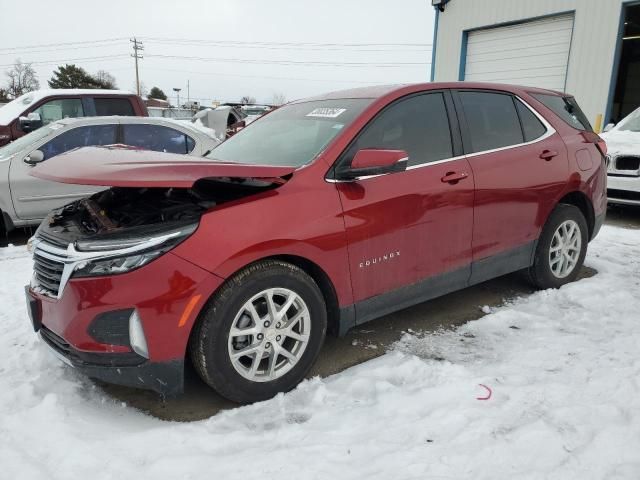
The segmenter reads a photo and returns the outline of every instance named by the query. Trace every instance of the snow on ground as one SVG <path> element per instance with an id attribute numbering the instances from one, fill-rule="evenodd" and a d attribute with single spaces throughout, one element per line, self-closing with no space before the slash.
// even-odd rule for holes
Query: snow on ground
<path id="1" fill-rule="evenodd" d="M 321 479 L 365 478 L 370 479 L 640 479 L 640 232 L 606 226 L 591 247 L 587 262 L 600 273 L 555 291 L 543 291 L 493 309 L 484 308 L 485 316 L 454 331 L 407 335 L 384 356 L 326 379 L 315 378 L 303 383 L 297 390 L 262 403 L 226 411 L 204 421 L 182 424 L 159 421 L 117 402 L 47 353 L 30 329 L 23 304 L 23 287 L 30 275 L 30 261 L 23 248 L 0 249 L 0 478 L 15 479 L 137 478 L 162 479 L 238 478 Z M 479 383 L 494 391 L 490 400 L 477 400 L 488 392 Z"/>

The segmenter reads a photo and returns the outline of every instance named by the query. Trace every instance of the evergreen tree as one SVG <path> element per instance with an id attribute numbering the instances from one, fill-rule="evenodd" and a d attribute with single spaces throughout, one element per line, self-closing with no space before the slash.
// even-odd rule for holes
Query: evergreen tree
<path id="1" fill-rule="evenodd" d="M 148 95 L 148 98 L 152 98 L 164 100 L 168 100 L 166 95 L 160 88 L 153 86 L 155 87 L 152 87 Z"/>
<path id="2" fill-rule="evenodd" d="M 95 89 L 105 88 L 103 84 L 91 75 L 84 69 L 73 64 L 65 64 L 67 65 L 57 67 L 59 68 L 54 72 L 52 77 L 48 82 L 50 88 L 57 89 L 72 89 L 76 88 Z"/>

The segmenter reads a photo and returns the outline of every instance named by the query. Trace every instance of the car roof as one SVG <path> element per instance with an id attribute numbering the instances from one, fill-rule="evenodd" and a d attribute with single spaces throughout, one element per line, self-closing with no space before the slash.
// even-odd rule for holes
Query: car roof
<path id="1" fill-rule="evenodd" d="M 404 84 L 381 85 L 356 88 L 331 92 L 312 97 L 298 100 L 291 103 L 301 103 L 310 101 L 348 99 L 349 98 L 378 99 L 389 95 L 394 96 L 399 96 L 404 93 L 411 93 L 417 91 L 443 89 L 480 89 L 501 90 L 516 93 L 524 92 L 531 93 L 540 93 L 556 95 L 566 95 L 565 93 L 541 88 L 486 82 L 468 82 L 432 82 L 426 83 Z"/>
<path id="2" fill-rule="evenodd" d="M 97 116 L 93 117 L 87 117 L 67 118 L 55 121 L 55 123 L 67 126 L 74 126 L 100 124 L 118 123 L 123 124 L 150 124 L 161 125 L 171 127 L 173 126 L 180 127 L 193 131 L 199 131 L 199 129 L 193 126 L 190 121 L 181 121 L 169 118 L 159 117 L 125 116 Z"/>
<path id="3" fill-rule="evenodd" d="M 130 96 L 134 94 L 124 90 L 82 89 L 42 89 L 25 93 L 12 101 L 0 107 L 0 124 L 4 125 L 8 124 L 32 105 L 49 96 L 62 96 L 85 95 L 100 96 L 107 95 Z"/>

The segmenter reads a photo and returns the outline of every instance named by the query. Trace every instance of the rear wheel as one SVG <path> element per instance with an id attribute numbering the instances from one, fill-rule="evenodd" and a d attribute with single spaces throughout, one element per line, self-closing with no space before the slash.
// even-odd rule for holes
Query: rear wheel
<path id="1" fill-rule="evenodd" d="M 578 208 L 572 205 L 560 204 L 552 212 L 544 227 L 536 249 L 534 263 L 528 270 L 529 277 L 535 286 L 542 289 L 551 288 L 557 288 L 576 279 L 583 264 L 587 249 L 588 241 L 588 227 L 583 214 Z"/>
<path id="2" fill-rule="evenodd" d="M 249 266 L 227 281 L 209 302 L 192 333 L 190 341 L 190 354 L 196 369 L 204 381 L 225 397 L 236 402 L 245 403 L 263 400 L 293 388 L 305 377 L 317 357 L 326 333 L 326 308 L 322 294 L 312 278 L 296 266 L 276 260 L 268 260 Z"/>

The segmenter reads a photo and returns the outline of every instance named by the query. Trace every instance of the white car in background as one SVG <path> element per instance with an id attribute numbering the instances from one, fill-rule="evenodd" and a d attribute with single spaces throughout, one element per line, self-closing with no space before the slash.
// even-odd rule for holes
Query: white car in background
<path id="1" fill-rule="evenodd" d="M 600 135 L 607 142 L 608 158 L 608 179 L 607 192 L 609 203 L 631 205 L 640 205 L 640 107 L 626 117 L 616 125 L 610 124 L 605 127 L 605 133 Z"/>
<path id="2" fill-rule="evenodd" d="M 99 187 L 57 183 L 33 177 L 29 174 L 34 165 L 77 148 L 96 146 L 118 145 L 136 149 L 183 154 L 187 160 L 203 156 L 220 143 L 218 139 L 189 123 L 165 118 L 104 116 L 63 119 L 44 126 L 0 148 L 0 236 L 14 228 L 37 224 L 53 209 L 104 189 Z"/>

